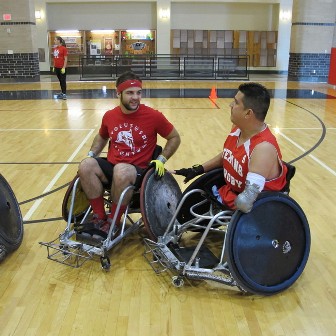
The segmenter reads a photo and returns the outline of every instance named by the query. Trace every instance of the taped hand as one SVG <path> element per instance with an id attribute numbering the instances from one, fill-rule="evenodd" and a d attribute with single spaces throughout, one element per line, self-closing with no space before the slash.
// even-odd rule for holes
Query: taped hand
<path id="1" fill-rule="evenodd" d="M 201 165 L 198 164 L 193 166 L 190 168 L 184 168 L 177 170 L 175 170 L 175 174 L 185 176 L 184 183 L 186 183 L 197 176 L 203 174 L 204 172 L 204 167 Z"/>
<path id="2" fill-rule="evenodd" d="M 61 70 L 61 74 L 65 74 L 65 68 L 62 68 Z"/>
<path id="3" fill-rule="evenodd" d="M 155 178 L 158 179 L 162 178 L 164 174 L 165 170 L 164 165 L 165 164 L 167 160 L 163 155 L 159 155 L 157 159 L 150 162 L 151 165 L 155 166 Z"/>

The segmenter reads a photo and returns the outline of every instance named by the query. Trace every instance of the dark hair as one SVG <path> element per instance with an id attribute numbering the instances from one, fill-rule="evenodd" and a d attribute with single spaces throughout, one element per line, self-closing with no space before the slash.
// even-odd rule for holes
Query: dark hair
<path id="1" fill-rule="evenodd" d="M 260 121 L 264 121 L 265 118 L 270 105 L 270 95 L 268 90 L 262 85 L 258 83 L 248 82 L 250 83 L 244 83 L 239 86 L 238 90 L 242 92 L 244 96 L 242 100 L 245 108 L 252 109 L 256 117 Z"/>
<path id="2" fill-rule="evenodd" d="M 59 41 L 62 46 L 66 47 L 66 44 L 63 38 L 59 36 L 54 37 Z"/>
<path id="3" fill-rule="evenodd" d="M 130 71 L 126 71 L 128 72 L 125 72 L 118 77 L 116 81 L 116 87 L 120 85 L 122 83 L 126 81 L 132 79 L 137 80 L 141 82 L 143 82 L 142 81 L 139 76 L 134 73 Z"/>

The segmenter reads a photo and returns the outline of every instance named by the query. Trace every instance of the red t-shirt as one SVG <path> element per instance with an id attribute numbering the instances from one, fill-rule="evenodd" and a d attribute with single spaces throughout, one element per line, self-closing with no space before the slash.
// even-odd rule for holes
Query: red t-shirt
<path id="1" fill-rule="evenodd" d="M 54 58 L 54 67 L 57 68 L 63 68 L 64 64 L 64 57 L 66 57 L 68 53 L 67 50 L 67 48 L 61 45 L 54 48 L 53 54 Z"/>
<path id="2" fill-rule="evenodd" d="M 249 162 L 255 146 L 263 142 L 268 142 L 274 146 L 277 152 L 279 162 L 282 167 L 282 170 L 280 176 L 274 179 L 266 181 L 263 190 L 274 191 L 279 191 L 286 185 L 286 180 L 287 166 L 281 161 L 282 157 L 281 152 L 275 137 L 267 127 L 262 131 L 251 138 L 243 144 L 237 147 L 237 144 L 240 133 L 240 129 L 235 126 L 225 141 L 222 155 L 223 159 L 224 177 L 226 184 L 219 189 L 219 193 L 224 203 L 228 205 L 230 208 L 234 208 L 234 201 L 238 194 L 242 192 L 245 189 L 246 177 L 249 170 Z"/>
<path id="3" fill-rule="evenodd" d="M 157 134 L 165 138 L 170 134 L 174 127 L 166 118 L 162 113 L 154 109 L 143 104 L 140 104 L 138 110 L 130 114 L 124 114 L 119 106 L 111 110 L 107 111 L 103 117 L 99 133 L 104 139 L 110 139 L 109 149 L 107 157 L 107 160 L 113 164 L 122 163 L 130 163 L 145 169 L 151 160 L 157 141 Z"/>

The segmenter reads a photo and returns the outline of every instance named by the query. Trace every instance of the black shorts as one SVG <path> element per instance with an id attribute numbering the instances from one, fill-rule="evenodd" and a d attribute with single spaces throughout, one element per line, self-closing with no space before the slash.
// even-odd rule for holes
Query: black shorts
<path id="1" fill-rule="evenodd" d="M 105 158 L 98 157 L 94 159 L 96 159 L 99 165 L 108 181 L 108 183 L 105 183 L 103 184 L 104 188 L 108 189 L 111 188 L 113 176 L 113 171 L 114 165 Z M 141 179 L 143 172 L 146 170 L 137 166 L 133 165 L 135 167 L 137 174 L 135 185 L 137 185 L 139 182 L 140 177 Z"/>

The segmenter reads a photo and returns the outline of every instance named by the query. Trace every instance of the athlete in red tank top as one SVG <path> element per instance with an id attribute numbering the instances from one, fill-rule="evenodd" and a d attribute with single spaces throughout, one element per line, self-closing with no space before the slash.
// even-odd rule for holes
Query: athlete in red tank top
<path id="1" fill-rule="evenodd" d="M 231 121 L 234 125 L 223 146 L 223 151 L 211 159 L 201 165 L 197 165 L 190 168 L 183 168 L 175 171 L 176 174 L 185 176 L 184 182 L 187 182 L 198 175 L 223 166 L 225 185 L 218 189 L 213 187 L 213 194 L 223 203 L 233 209 L 237 208 L 245 212 L 250 211 L 258 193 L 264 190 L 280 191 L 286 184 L 286 178 L 287 168 L 282 161 L 282 155 L 276 139 L 264 121 L 270 104 L 270 96 L 268 90 L 260 84 L 256 83 L 246 83 L 239 86 L 238 91 L 230 105 L 231 111 Z"/>

